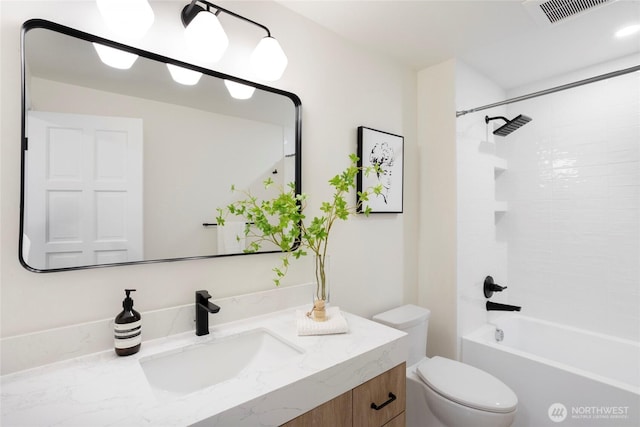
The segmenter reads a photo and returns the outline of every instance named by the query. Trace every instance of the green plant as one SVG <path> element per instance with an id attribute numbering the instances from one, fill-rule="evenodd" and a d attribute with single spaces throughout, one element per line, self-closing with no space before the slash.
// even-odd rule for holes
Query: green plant
<path id="1" fill-rule="evenodd" d="M 278 286 L 281 280 L 287 273 L 291 257 L 298 259 L 310 252 L 315 255 L 315 273 L 317 282 L 316 299 L 326 300 L 326 273 L 325 266 L 330 234 L 337 220 L 346 220 L 360 209 L 366 217 L 370 212 L 370 208 L 364 204 L 371 194 L 380 195 L 383 188 L 380 184 L 357 193 L 356 203 L 351 205 L 347 202 L 346 197 L 356 186 L 356 179 L 359 171 L 367 175 L 377 170 L 377 165 L 364 168 L 358 166 L 359 157 L 352 153 L 349 157 L 351 163 L 345 170 L 328 181 L 334 190 L 332 198 L 322 203 L 320 207 L 321 214 L 308 220 L 305 216 L 307 193 L 295 194 L 295 183 L 290 183 L 286 189 L 281 186 L 277 186 L 271 178 L 264 181 L 265 190 L 275 190 L 276 194 L 273 198 L 261 200 L 245 190 L 237 190 L 234 185 L 231 190 L 240 192 L 243 198 L 230 204 L 225 208 L 218 208 L 217 223 L 223 226 L 225 222 L 225 217 L 229 214 L 242 218 L 245 222 L 244 234 L 250 242 L 245 252 L 256 252 L 267 242 L 275 245 L 283 251 L 282 262 L 280 266 L 273 269 L 276 275 L 273 282 Z"/>

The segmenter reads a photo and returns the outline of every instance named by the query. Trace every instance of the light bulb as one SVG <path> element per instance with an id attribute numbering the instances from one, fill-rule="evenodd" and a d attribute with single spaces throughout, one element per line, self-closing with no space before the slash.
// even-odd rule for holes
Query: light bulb
<path id="1" fill-rule="evenodd" d="M 230 94 L 233 98 L 242 100 L 251 98 L 255 90 L 255 87 L 246 85 L 236 82 L 228 80 L 224 80 L 225 85 Z"/>
<path id="2" fill-rule="evenodd" d="M 98 8 L 105 22 L 110 30 L 123 37 L 137 40 L 142 38 L 150 28 L 154 21 L 154 14 L 152 9 L 147 0 L 96 0 Z"/>
<path id="3" fill-rule="evenodd" d="M 199 12 L 187 26 L 185 30 L 185 38 L 189 49 L 195 57 L 205 62 L 216 62 L 221 58 L 228 45 L 228 38 L 218 19 L 213 13 L 204 10 Z"/>
<path id="4" fill-rule="evenodd" d="M 640 24 L 635 24 L 633 25 L 629 25 L 622 28 L 615 33 L 616 38 L 622 38 L 627 37 L 639 32 L 640 30 Z"/>
<path id="5" fill-rule="evenodd" d="M 281 77 L 288 64 L 288 60 L 278 41 L 274 38 L 269 36 L 263 38 L 256 47 L 251 56 L 251 65 L 256 76 L 266 81 L 276 81 Z"/>
<path id="6" fill-rule="evenodd" d="M 100 44 L 96 43 L 92 43 L 101 61 L 105 64 L 114 68 L 126 70 L 130 68 L 134 64 L 138 57 L 138 55 L 118 49 Z"/>
<path id="7" fill-rule="evenodd" d="M 198 83 L 202 75 L 202 73 L 189 69 L 181 67 L 171 64 L 167 63 L 166 65 L 174 81 L 181 84 L 190 86 L 194 85 Z"/>

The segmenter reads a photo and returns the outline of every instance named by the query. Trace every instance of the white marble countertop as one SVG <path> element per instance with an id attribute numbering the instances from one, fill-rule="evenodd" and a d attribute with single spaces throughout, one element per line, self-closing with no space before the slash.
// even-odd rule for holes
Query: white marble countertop
<path id="1" fill-rule="evenodd" d="M 170 337 L 144 342 L 139 353 L 126 357 L 119 357 L 112 351 L 98 353 L 3 376 L 1 380 L 1 425 L 6 427 L 23 426 L 181 426 L 190 425 L 225 426 L 273 426 L 281 424 L 403 362 L 406 358 L 408 343 L 404 333 L 345 312 L 350 331 L 345 334 L 317 336 L 297 336 L 294 308 L 217 325 L 213 314 L 209 336 L 197 337 L 194 332 L 181 333 Z M 157 397 L 148 383 L 140 364 L 141 358 L 193 344 L 213 340 L 260 327 L 266 329 L 303 350 L 289 365 L 274 371 L 254 373 L 237 377 L 184 396 L 167 399 Z"/>

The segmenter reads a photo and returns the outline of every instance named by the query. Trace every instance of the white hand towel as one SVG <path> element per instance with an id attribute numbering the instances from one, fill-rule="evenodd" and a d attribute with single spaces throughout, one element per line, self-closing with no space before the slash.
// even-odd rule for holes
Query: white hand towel
<path id="1" fill-rule="evenodd" d="M 327 320 L 323 322 L 318 322 L 313 320 L 306 315 L 307 312 L 303 310 L 297 310 L 296 312 L 297 332 L 299 336 L 311 335 L 316 335 L 339 334 L 348 332 L 348 325 L 346 319 L 341 313 L 338 307 L 326 307 Z"/>
<path id="2" fill-rule="evenodd" d="M 237 221 L 226 221 L 224 226 L 219 225 L 216 227 L 217 231 L 217 236 L 218 254 L 242 253 L 246 247 L 246 238 L 244 232 L 245 222 Z"/>

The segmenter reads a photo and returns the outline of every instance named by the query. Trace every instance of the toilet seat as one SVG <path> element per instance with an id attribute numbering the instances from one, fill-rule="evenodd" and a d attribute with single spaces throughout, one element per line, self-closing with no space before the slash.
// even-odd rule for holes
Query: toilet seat
<path id="1" fill-rule="evenodd" d="M 418 364 L 416 371 L 421 380 L 435 391 L 448 399 L 465 406 L 484 411 L 499 413 L 507 413 L 515 410 L 518 402 L 517 397 L 511 389 L 495 377 L 481 370 L 469 365 L 449 359 L 436 356 L 432 358 L 424 360 Z"/>

